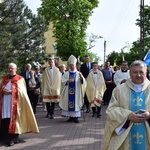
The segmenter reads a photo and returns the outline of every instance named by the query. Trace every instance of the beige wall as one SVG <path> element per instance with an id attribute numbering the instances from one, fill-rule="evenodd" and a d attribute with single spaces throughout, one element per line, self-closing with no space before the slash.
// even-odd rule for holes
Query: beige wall
<path id="1" fill-rule="evenodd" d="M 46 53 L 51 54 L 51 56 L 55 58 L 57 61 L 58 65 L 63 64 L 63 63 L 66 64 L 66 62 L 61 61 L 61 59 L 60 58 L 56 56 L 56 49 L 55 51 L 52 45 L 53 44 L 55 44 L 55 38 L 53 37 L 53 33 L 54 27 L 53 29 L 53 24 L 51 23 L 49 27 L 47 33 L 46 31 L 44 37 L 45 35 L 45 42 L 44 46 L 46 47 Z"/>
<path id="2" fill-rule="evenodd" d="M 45 35 L 44 35 L 46 39 L 45 40 L 45 44 L 44 45 L 46 48 L 46 53 L 54 55 L 56 54 L 56 51 L 53 49 L 52 44 L 56 43 L 55 42 L 55 38 L 53 36 L 53 31 L 54 29 L 52 24 L 50 24 L 50 25 L 47 32 L 45 32 Z"/>

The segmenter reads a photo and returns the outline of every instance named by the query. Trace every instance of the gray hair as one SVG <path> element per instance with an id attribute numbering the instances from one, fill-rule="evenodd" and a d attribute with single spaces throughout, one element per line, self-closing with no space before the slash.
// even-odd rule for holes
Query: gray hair
<path id="1" fill-rule="evenodd" d="M 17 68 L 17 65 L 14 63 L 10 63 L 9 62 L 8 67 L 10 66 L 14 66 L 12 67 Z"/>
<path id="2" fill-rule="evenodd" d="M 142 66 L 140 65 L 144 66 L 147 70 L 147 66 L 143 61 L 139 60 L 136 60 L 132 62 L 130 66 L 130 69 L 135 66 Z"/>
<path id="3" fill-rule="evenodd" d="M 26 66 L 28 66 L 32 67 L 32 65 L 28 63 Z"/>

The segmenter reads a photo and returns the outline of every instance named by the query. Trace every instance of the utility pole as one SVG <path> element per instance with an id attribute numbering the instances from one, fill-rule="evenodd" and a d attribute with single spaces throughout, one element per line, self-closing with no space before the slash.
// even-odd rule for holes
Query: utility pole
<path id="1" fill-rule="evenodd" d="M 144 51 L 145 47 L 144 36 L 145 32 L 144 27 L 144 16 L 145 18 L 144 13 L 144 0 L 141 0 L 140 9 L 140 59 L 143 60 L 144 56 Z"/>
<path id="2" fill-rule="evenodd" d="M 106 40 L 104 40 L 104 66 L 105 64 L 106 52 Z"/>
<path id="3" fill-rule="evenodd" d="M 104 61 L 103 59 L 104 63 L 103 61 L 104 65 L 105 65 L 106 51 L 106 41 L 104 37 L 103 36 L 99 36 L 99 38 L 103 38 L 104 40 Z"/>

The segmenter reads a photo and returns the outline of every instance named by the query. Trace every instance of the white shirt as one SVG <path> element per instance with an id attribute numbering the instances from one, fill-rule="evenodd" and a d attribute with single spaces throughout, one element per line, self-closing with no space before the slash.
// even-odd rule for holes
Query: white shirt
<path id="1" fill-rule="evenodd" d="M 97 71 L 93 71 L 94 81 L 95 88 L 97 86 L 98 78 L 98 76 Z M 95 73 L 97 74 L 94 74 Z"/>
<path id="2" fill-rule="evenodd" d="M 30 74 L 28 70 L 26 70 L 26 79 L 29 79 L 30 78 Z"/>
<path id="3" fill-rule="evenodd" d="M 53 78 L 53 67 L 50 67 L 50 84 L 52 84 Z"/>
<path id="4" fill-rule="evenodd" d="M 90 63 L 86 63 L 88 69 L 90 70 L 91 68 L 91 63 L 89 62 Z"/>
<path id="5" fill-rule="evenodd" d="M 12 99 L 12 95 L 10 94 L 4 94 L 2 100 L 2 119 L 7 118 L 11 118 L 11 113 Z M 11 80 L 10 80 L 5 87 L 6 88 L 9 90 L 11 90 L 12 89 L 11 84 Z"/>

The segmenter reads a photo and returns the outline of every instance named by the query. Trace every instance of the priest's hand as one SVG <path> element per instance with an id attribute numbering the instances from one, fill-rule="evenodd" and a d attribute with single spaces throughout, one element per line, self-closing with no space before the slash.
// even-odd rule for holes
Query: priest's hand
<path id="1" fill-rule="evenodd" d="M 148 110 L 144 110 L 140 109 L 140 110 L 142 114 L 140 114 L 144 117 L 144 121 L 148 120 L 149 118 L 150 120 L 150 112 Z"/>
<path id="2" fill-rule="evenodd" d="M 75 79 L 71 78 L 67 81 L 70 83 L 70 82 L 74 82 L 74 80 Z"/>
<path id="3" fill-rule="evenodd" d="M 128 119 L 133 122 L 136 123 L 140 123 L 144 121 L 148 120 L 148 116 L 150 115 L 148 111 L 144 110 L 142 111 L 144 111 L 143 113 L 140 109 L 139 111 L 133 112 L 129 114 Z M 148 112 L 148 113 L 147 114 L 147 112 Z"/>
<path id="4" fill-rule="evenodd" d="M 127 80 L 128 79 L 123 79 L 121 82 L 121 84 L 126 82 Z"/>
<path id="5" fill-rule="evenodd" d="M 3 93 L 9 95 L 7 94 L 12 94 L 12 91 L 7 89 L 8 88 L 4 88 L 3 91 Z"/>

